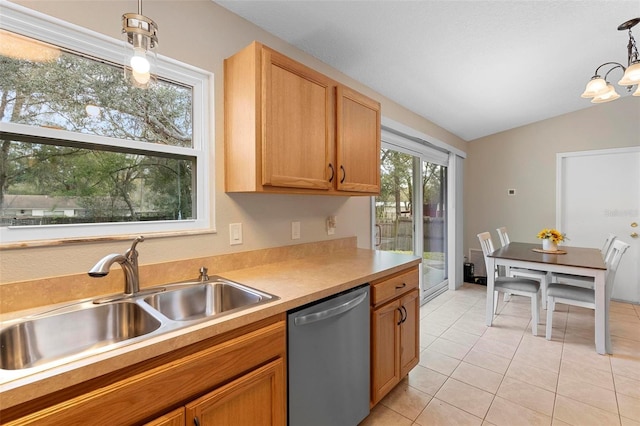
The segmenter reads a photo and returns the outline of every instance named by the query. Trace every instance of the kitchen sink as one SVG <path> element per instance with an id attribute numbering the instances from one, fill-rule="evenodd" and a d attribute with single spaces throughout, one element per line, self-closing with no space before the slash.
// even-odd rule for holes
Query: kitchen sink
<path id="1" fill-rule="evenodd" d="M 232 282 L 218 278 L 209 282 L 185 284 L 178 285 L 177 288 L 166 287 L 166 291 L 145 297 L 144 301 L 165 316 L 175 321 L 190 321 L 238 311 L 242 309 L 268 302 L 274 299 L 272 295 Z"/>
<path id="2" fill-rule="evenodd" d="M 130 302 L 116 302 L 108 304 L 96 305 L 89 302 L 65 308 L 63 312 L 55 311 L 48 315 L 22 321 L 2 329 L 0 333 L 0 368 L 6 370 L 16 370 L 39 366 L 66 357 L 82 353 L 91 353 L 103 347 L 149 334 L 161 327 L 161 321 L 143 309 L 140 305 Z"/>
<path id="3" fill-rule="evenodd" d="M 38 313 L 0 323 L 0 380 L 23 376 L 74 360 L 98 354 L 209 320 L 278 299 L 278 297 L 217 276 L 208 277 L 203 281 L 188 281 L 144 290 L 132 295 L 122 294 L 104 298 L 80 301 L 66 305 L 44 308 Z"/>

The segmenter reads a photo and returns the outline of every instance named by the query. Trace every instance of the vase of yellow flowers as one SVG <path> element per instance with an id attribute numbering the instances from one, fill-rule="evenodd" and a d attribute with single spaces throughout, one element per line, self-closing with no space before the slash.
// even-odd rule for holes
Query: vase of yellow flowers
<path id="1" fill-rule="evenodd" d="M 558 251 L 558 244 L 566 239 L 566 236 L 555 229 L 543 229 L 538 233 L 537 238 L 542 239 L 542 246 L 543 250 L 548 251 Z"/>

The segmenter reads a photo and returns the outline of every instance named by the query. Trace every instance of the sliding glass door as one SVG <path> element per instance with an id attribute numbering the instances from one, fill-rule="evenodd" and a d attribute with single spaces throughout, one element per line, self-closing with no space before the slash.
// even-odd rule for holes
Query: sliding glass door
<path id="1" fill-rule="evenodd" d="M 413 193 L 414 181 L 413 176 L 414 162 L 418 159 L 411 155 L 384 148 L 381 151 L 381 194 L 375 198 L 376 249 L 380 250 L 407 253 L 414 253 L 415 240 L 414 235 L 414 198 Z"/>
<path id="2" fill-rule="evenodd" d="M 415 254 L 423 258 L 422 269 L 421 290 L 422 300 L 426 302 L 447 288 L 447 174 L 447 165 L 431 162 L 426 154 L 382 143 L 381 156 L 381 194 L 374 199 L 375 223 L 375 249 Z"/>
<path id="3" fill-rule="evenodd" d="M 447 233 L 447 167 L 422 160 L 422 201 L 423 205 L 422 218 L 422 229 L 423 243 L 422 247 L 423 263 L 423 296 L 428 300 L 446 289 L 448 276 L 447 271 L 447 244 L 448 240 Z"/>

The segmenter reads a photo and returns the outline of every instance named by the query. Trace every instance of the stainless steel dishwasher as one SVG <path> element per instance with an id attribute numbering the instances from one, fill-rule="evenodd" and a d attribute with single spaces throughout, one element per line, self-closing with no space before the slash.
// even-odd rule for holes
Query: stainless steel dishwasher
<path id="1" fill-rule="evenodd" d="M 367 284 L 312 304 L 304 306 L 288 313 L 288 426 L 355 426 L 369 414 L 370 376 L 370 336 L 369 285 Z"/>

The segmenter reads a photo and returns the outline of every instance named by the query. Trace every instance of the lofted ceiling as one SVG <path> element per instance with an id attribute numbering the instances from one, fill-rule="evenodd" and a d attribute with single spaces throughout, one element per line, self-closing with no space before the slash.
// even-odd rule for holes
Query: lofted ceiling
<path id="1" fill-rule="evenodd" d="M 316 0 L 282 1 L 230 1 L 214 0 L 220 5 L 373 89 L 379 93 L 467 141 L 592 106 L 588 99 L 579 96 L 598 65 L 612 60 L 627 65 L 628 32 L 616 30 L 620 23 L 640 16 L 640 0 L 510 0 L 440 1 L 428 0 L 406 1 L 383 0 L 371 1 L 320 1 Z M 615 84 L 623 76 L 619 69 L 611 73 L 609 80 Z M 640 24 L 633 33 L 640 45 Z M 617 85 L 616 90 L 623 96 L 631 95 Z"/>

